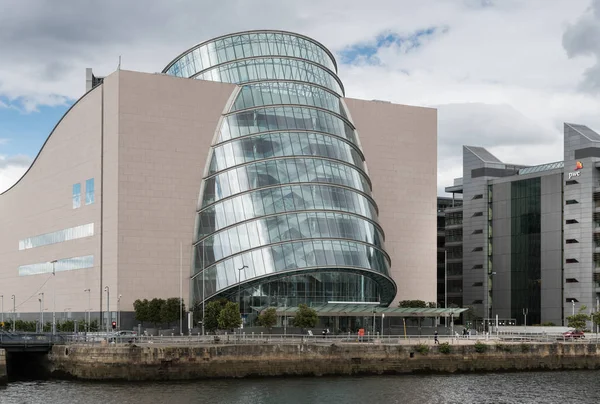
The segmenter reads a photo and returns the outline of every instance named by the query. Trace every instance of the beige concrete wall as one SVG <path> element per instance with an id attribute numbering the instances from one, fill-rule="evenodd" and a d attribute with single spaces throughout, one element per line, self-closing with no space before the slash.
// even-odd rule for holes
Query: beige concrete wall
<path id="1" fill-rule="evenodd" d="M 103 150 L 102 163 L 103 181 L 96 185 L 99 190 L 102 188 L 102 247 L 102 255 L 98 262 L 102 267 L 102 281 L 100 287 L 92 293 L 99 294 L 99 299 L 102 303 L 101 311 L 105 312 L 107 307 L 107 295 L 104 291 L 104 286 L 109 286 L 110 294 L 109 304 L 111 312 L 117 310 L 117 302 L 118 290 L 116 286 L 118 278 L 118 260 L 119 180 L 119 115 L 120 71 L 117 71 L 104 79 L 102 87 L 103 93 L 103 110 L 97 112 L 103 115 Z M 94 306 L 94 311 L 98 311 L 98 307 Z"/>
<path id="2" fill-rule="evenodd" d="M 437 193 L 436 189 L 437 173 L 437 110 L 375 101 L 369 101 L 345 98 L 345 102 L 358 132 L 373 187 L 373 196 L 379 207 L 379 219 L 386 236 L 385 244 L 392 261 L 391 276 L 397 282 L 398 292 L 395 302 L 408 299 L 421 299 L 427 301 L 436 301 L 436 287 L 437 263 L 436 259 Z"/>
<path id="3" fill-rule="evenodd" d="M 99 189 L 100 169 L 100 140 L 101 120 L 100 116 L 101 92 L 99 88 L 92 91 L 79 101 L 56 127 L 27 173 L 17 184 L 0 196 L 0 295 L 4 295 L 4 313 L 12 311 L 11 295 L 16 295 L 16 312 L 39 312 L 38 292 L 44 292 L 46 313 L 45 320 L 50 320 L 53 307 L 53 294 L 56 289 L 56 311 L 62 315 L 66 308 L 86 310 L 88 298 L 84 288 L 99 289 L 99 243 L 100 193 Z M 53 260 L 85 255 L 95 255 L 95 268 L 56 273 L 55 279 L 49 274 L 18 277 L 19 265 L 48 262 Z M 30 237 L 85 224 L 95 223 L 95 236 L 19 251 L 19 240 Z M 85 205 L 85 180 L 95 178 L 95 204 Z M 72 209 L 72 187 L 74 183 L 82 183 L 82 206 L 77 209 Z M 99 307 L 99 294 L 92 295 L 92 306 Z"/>
<path id="4" fill-rule="evenodd" d="M 185 301 L 188 306 L 189 284 L 197 205 L 201 181 L 213 137 L 225 105 L 236 87 L 230 84 L 176 78 L 171 76 L 119 71 L 119 85 L 118 254 L 118 292 L 115 279 L 107 278 L 108 285 L 122 295 L 121 310 L 131 310 L 134 299 L 179 296 L 180 274 L 180 243 L 183 249 L 182 267 L 184 280 L 183 293 Z"/>

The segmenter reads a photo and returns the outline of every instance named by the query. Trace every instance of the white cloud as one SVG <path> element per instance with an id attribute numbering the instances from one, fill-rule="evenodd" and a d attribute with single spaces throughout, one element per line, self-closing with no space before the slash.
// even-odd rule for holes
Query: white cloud
<path id="1" fill-rule="evenodd" d="M 439 107 L 440 188 L 451 183 L 452 176 L 460 176 L 462 143 L 486 146 L 501 159 L 523 164 L 559 160 L 562 155 L 562 123 L 566 121 L 586 124 L 600 131 L 600 100 L 589 92 L 582 91 L 581 82 L 588 84 L 595 71 L 600 40 L 591 40 L 585 33 L 595 33 L 599 24 L 593 25 L 600 14 L 600 0 L 381 0 L 375 4 L 356 0 L 305 0 L 301 2 L 225 0 L 207 7 L 201 2 L 179 0 L 175 2 L 106 0 L 91 14 L 87 2 L 69 2 L 68 6 L 49 0 L 32 0 L 28 2 L 8 2 L 8 10 L 0 15 L 0 54 L 6 55 L 0 68 L 0 96 L 16 101 L 24 110 L 33 111 L 40 105 L 57 105 L 84 93 L 86 67 L 93 67 L 96 74 L 103 75 L 115 70 L 119 55 L 123 56 L 122 68 L 156 73 L 182 51 L 198 42 L 229 32 L 261 28 L 296 31 L 317 39 L 339 55 L 356 45 L 375 45 L 377 36 L 389 34 L 407 38 L 422 30 L 437 28 L 436 34 L 409 48 L 406 42 L 392 42 L 378 49 L 375 55 L 379 64 L 361 63 L 340 66 L 340 74 L 349 96 L 370 99 L 385 99 L 400 103 Z"/>
<path id="2" fill-rule="evenodd" d="M 0 156 L 0 193 L 4 192 L 19 180 L 31 164 L 31 160 L 29 157 L 20 155 L 10 157 Z M 0 144 L 2 144 L 3 139 L 0 139 Z"/>

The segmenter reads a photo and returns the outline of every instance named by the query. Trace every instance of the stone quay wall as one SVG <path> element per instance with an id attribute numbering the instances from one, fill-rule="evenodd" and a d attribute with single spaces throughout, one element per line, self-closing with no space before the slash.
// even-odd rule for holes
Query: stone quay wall
<path id="1" fill-rule="evenodd" d="M 87 380 L 126 380 L 130 381 L 155 380 L 186 380 L 210 378 L 241 378 L 245 377 L 391 374 L 472 372 L 577 369 L 600 369 L 600 345 L 577 343 L 486 344 L 482 350 L 481 345 L 450 345 L 450 353 L 437 346 L 420 346 L 364 344 L 271 344 L 225 345 L 169 346 L 156 344 L 87 346 L 83 345 L 68 345 L 54 346 L 49 356 L 52 375 L 58 378 L 73 378 Z"/>
<path id="2" fill-rule="evenodd" d="M 6 385 L 8 380 L 7 376 L 6 353 L 4 349 L 0 349 L 0 386 L 4 386 Z"/>

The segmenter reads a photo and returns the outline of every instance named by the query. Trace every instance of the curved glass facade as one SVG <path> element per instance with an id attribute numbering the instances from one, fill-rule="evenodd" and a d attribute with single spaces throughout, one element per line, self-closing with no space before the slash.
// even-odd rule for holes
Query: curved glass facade
<path id="1" fill-rule="evenodd" d="M 201 239 L 215 232 L 238 223 L 260 217 L 287 212 L 316 210 L 350 212 L 375 222 L 377 221 L 377 210 L 373 201 L 364 195 L 350 189 L 331 185 L 314 185 L 304 184 L 261 189 L 232 197 L 203 209 L 199 214 L 198 239 Z"/>
<path id="2" fill-rule="evenodd" d="M 316 156 L 338 160 L 351 164 L 365 172 L 362 156 L 354 147 L 338 138 L 328 135 L 319 133 L 287 132 L 274 132 L 246 137 L 216 146 L 214 150 L 209 169 L 209 175 L 235 166 L 252 162 L 256 160 L 261 160 L 276 157 L 301 156 Z"/>
<path id="3" fill-rule="evenodd" d="M 251 134 L 272 131 L 301 130 L 322 132 L 334 135 L 345 139 L 357 146 L 357 141 L 354 129 L 348 122 L 338 116 L 326 111 L 304 107 L 275 107 L 271 108 L 263 108 L 235 113 L 224 118 L 220 132 L 218 143 Z"/>
<path id="4" fill-rule="evenodd" d="M 318 86 L 295 82 L 261 82 L 243 86 L 231 110 L 235 111 L 262 106 L 281 105 L 307 105 L 325 109 L 345 117 L 345 111 L 338 96 L 323 88 Z"/>
<path id="5" fill-rule="evenodd" d="M 344 87 L 336 74 L 337 68 L 332 54 L 318 42 L 297 34 L 271 31 L 259 31 L 234 34 L 203 43 L 185 52 L 162 72 L 181 77 L 235 83 L 239 88 L 228 110 L 224 111 L 216 138 L 210 152 L 207 174 L 203 181 L 199 199 L 191 293 L 194 302 L 225 296 L 241 302 L 243 312 L 252 313 L 251 307 L 278 304 L 296 305 L 300 303 L 315 304 L 336 301 L 377 302 L 387 306 L 395 296 L 396 286 L 389 276 L 390 261 L 384 246 L 384 235 L 377 218 L 377 208 L 371 196 L 371 185 L 354 126 L 347 116 L 343 102 Z"/>

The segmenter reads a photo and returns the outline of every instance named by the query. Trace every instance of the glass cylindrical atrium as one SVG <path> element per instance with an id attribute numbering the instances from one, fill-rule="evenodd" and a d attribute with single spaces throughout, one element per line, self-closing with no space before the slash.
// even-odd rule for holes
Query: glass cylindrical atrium
<path id="1" fill-rule="evenodd" d="M 356 131 L 343 102 L 344 91 L 333 55 L 319 43 L 302 35 L 278 31 L 254 31 L 228 35 L 205 42 L 185 52 L 168 65 L 163 72 L 174 76 L 238 84 L 234 100 L 223 114 L 215 141 L 211 147 L 207 175 L 203 180 L 198 208 L 191 296 L 192 303 L 223 296 L 241 302 L 243 313 L 250 313 L 253 307 L 281 305 L 319 304 L 335 301 L 389 304 L 396 294 L 396 286 L 389 275 L 390 259 L 385 251 L 383 230 L 378 222 L 376 205 L 371 195 L 371 185 Z"/>

